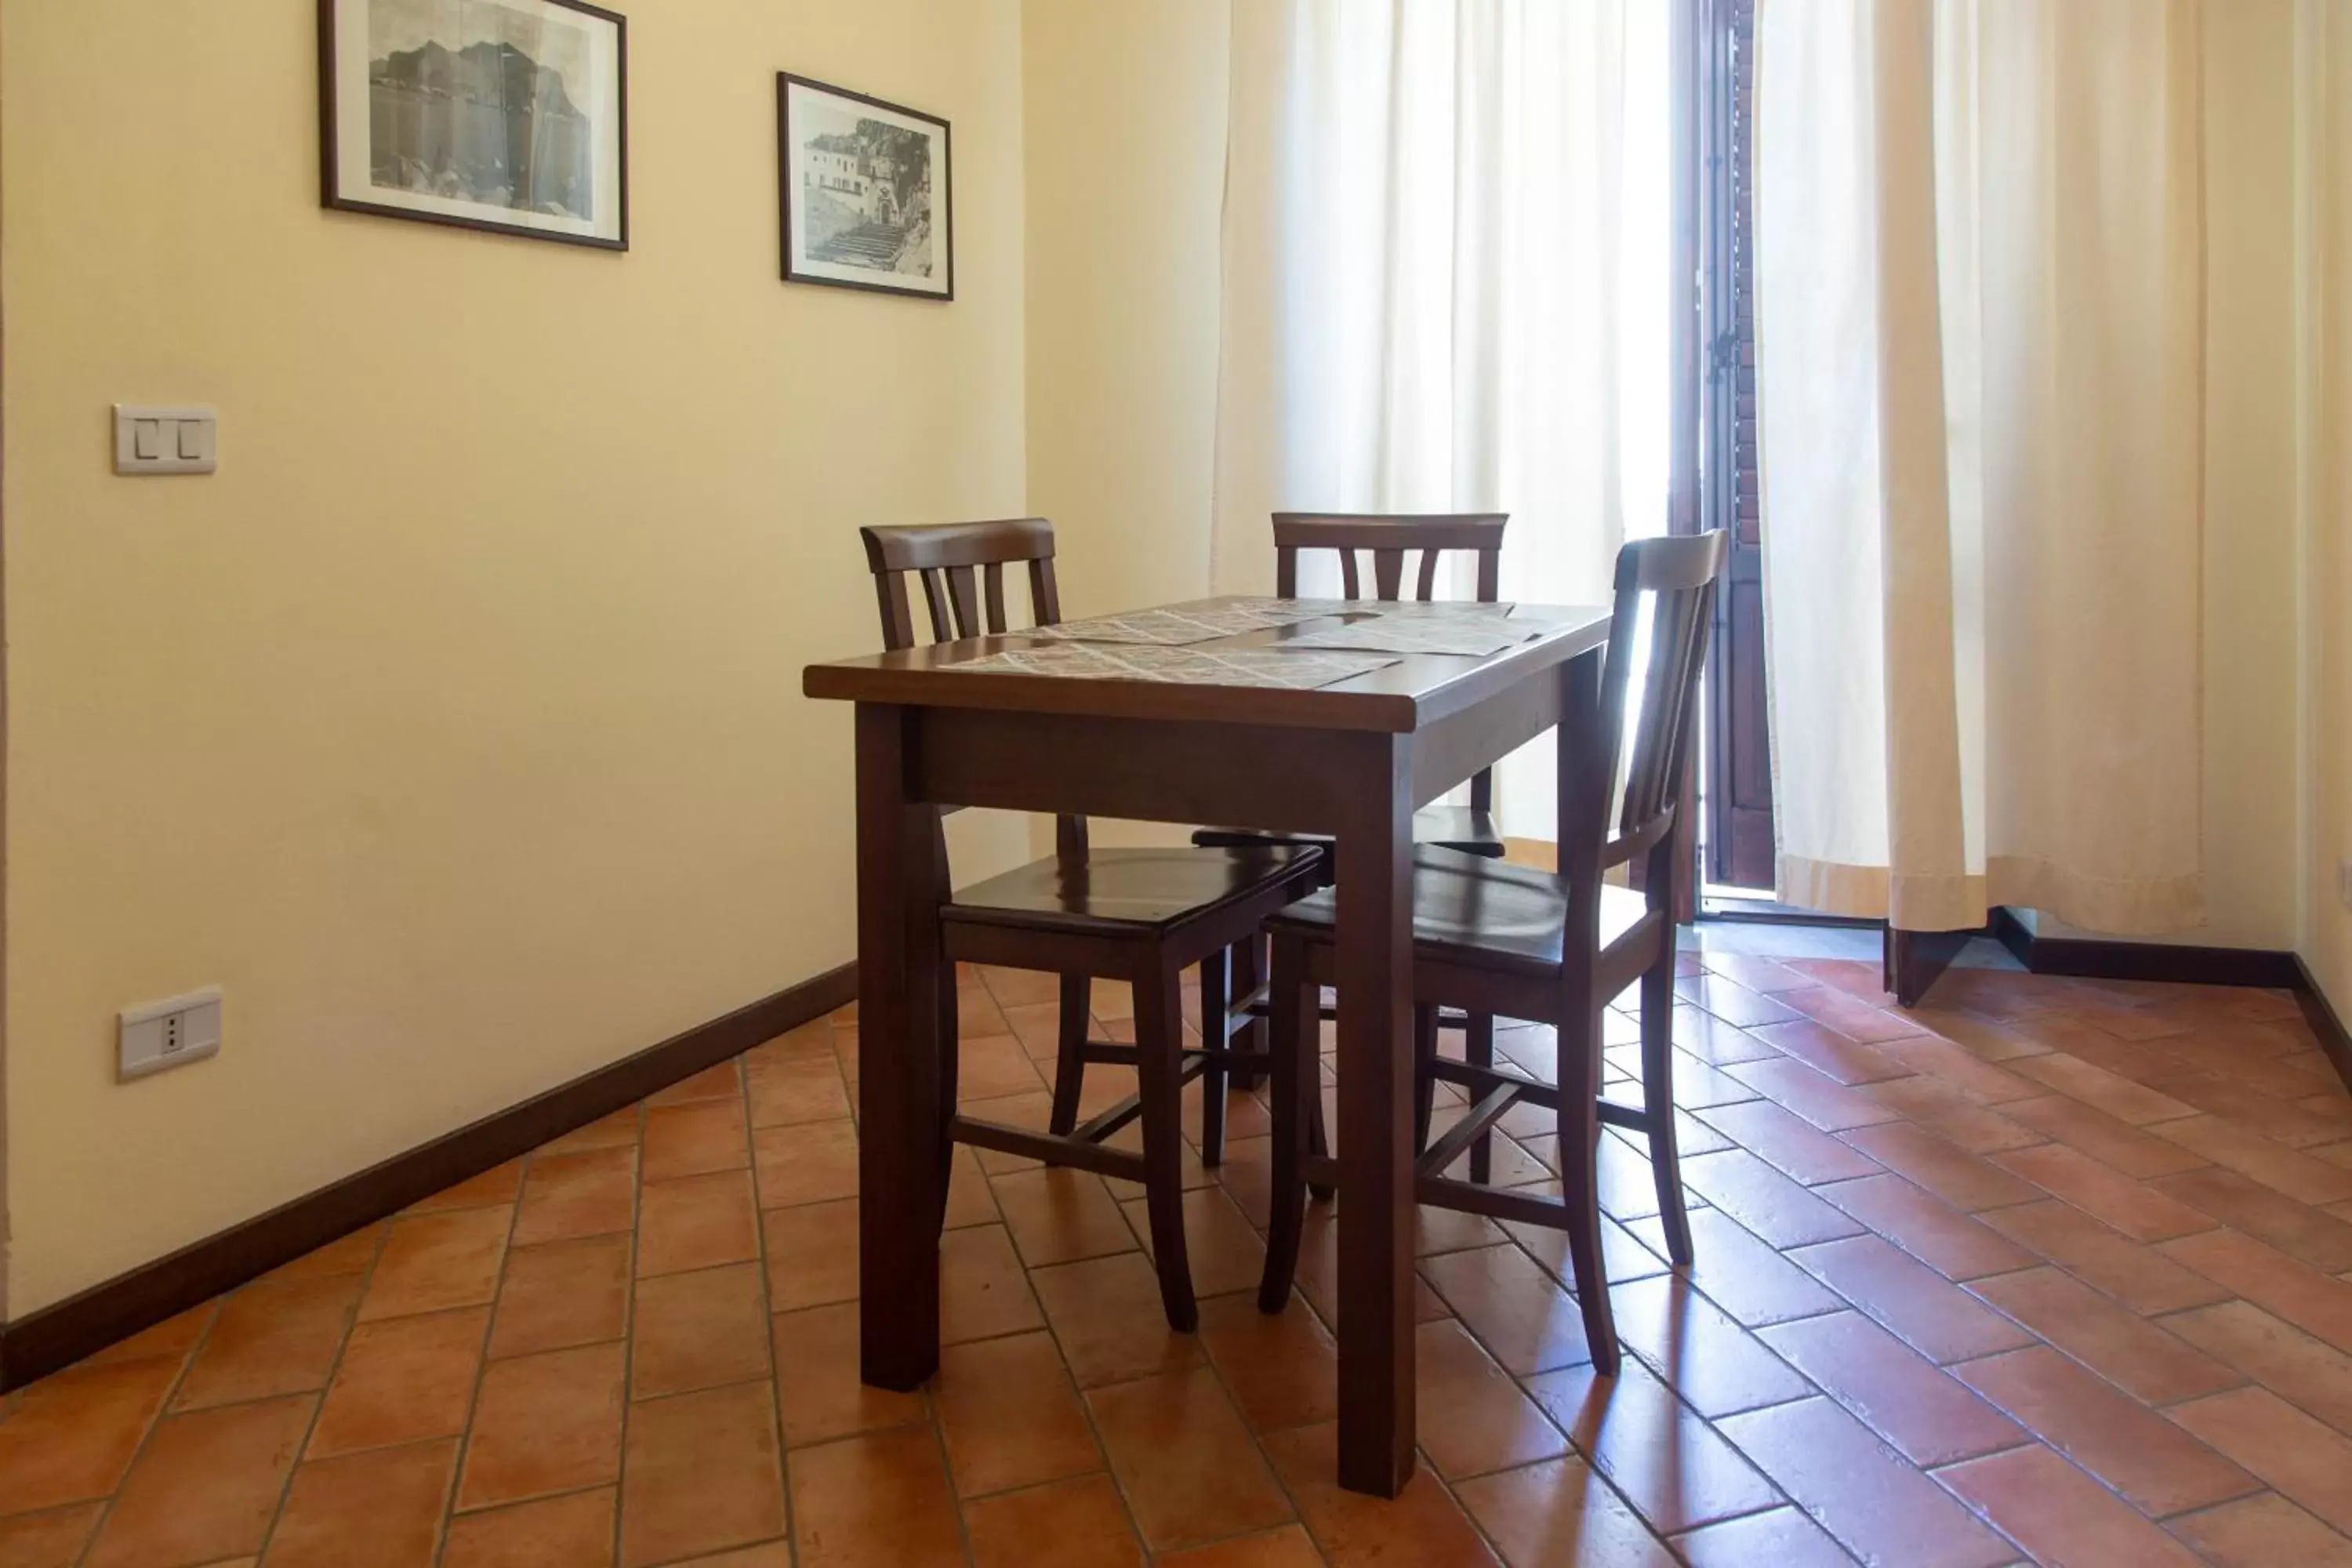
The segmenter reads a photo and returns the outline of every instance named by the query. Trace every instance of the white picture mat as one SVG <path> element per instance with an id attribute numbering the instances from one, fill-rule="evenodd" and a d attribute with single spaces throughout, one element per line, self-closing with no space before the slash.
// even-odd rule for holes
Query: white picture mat
<path id="1" fill-rule="evenodd" d="M 948 248 L 951 237 L 950 167 L 947 137 L 938 121 L 896 110 L 796 80 L 785 82 L 783 142 L 795 197 L 787 203 L 790 224 L 788 241 L 792 272 L 796 276 L 942 295 L 950 293 L 950 267 Z M 802 117 L 812 101 L 831 111 L 867 119 L 922 135 L 927 141 L 931 175 L 932 265 L 930 277 L 819 260 L 810 257 L 803 234 L 808 203 L 799 195 L 803 149 L 811 131 Z"/>
<path id="2" fill-rule="evenodd" d="M 589 80 L 576 98 L 594 129 L 596 186 L 593 219 L 582 219 L 443 197 L 372 184 L 370 14 L 376 0 L 335 0 L 336 196 L 341 201 L 598 239 L 617 240 L 622 237 L 622 114 L 618 28 L 599 17 L 542 0 L 494 0 L 497 5 L 554 26 L 583 31 L 586 40 Z M 483 0 L 440 0 L 453 25 L 463 7 Z"/>

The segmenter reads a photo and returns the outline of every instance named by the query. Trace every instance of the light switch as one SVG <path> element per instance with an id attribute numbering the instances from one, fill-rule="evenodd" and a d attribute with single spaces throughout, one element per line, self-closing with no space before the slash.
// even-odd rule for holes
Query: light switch
<path id="1" fill-rule="evenodd" d="M 114 465 L 116 473 L 127 475 L 163 475 L 215 472 L 217 463 L 216 412 L 208 406 L 146 406 L 114 405 Z"/>

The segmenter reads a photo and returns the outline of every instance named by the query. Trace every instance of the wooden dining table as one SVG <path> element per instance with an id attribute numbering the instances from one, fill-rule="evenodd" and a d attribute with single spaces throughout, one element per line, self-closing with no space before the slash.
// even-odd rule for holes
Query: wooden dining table
<path id="1" fill-rule="evenodd" d="M 939 1365 L 939 1239 L 947 1176 L 948 1063 L 955 1047 L 955 980 L 941 958 L 939 909 L 950 887 L 936 823 L 939 807 L 969 806 L 1327 834 L 1337 854 L 1339 1481 L 1355 1491 L 1392 1498 L 1413 1471 L 1415 1177 L 1410 960 L 1413 810 L 1550 729 L 1558 731 L 1560 822 L 1598 821 L 1608 803 L 1600 771 L 1599 684 L 1609 617 L 1601 608 L 1506 607 L 1524 637 L 1486 656 L 1410 652 L 1352 674 L 1346 656 L 1289 646 L 1398 606 L 1368 601 L 1191 644 L 1173 657 L 1032 634 L 979 637 L 807 666 L 806 696 L 854 703 L 858 921 L 861 1376 L 867 1384 L 901 1391 L 920 1387 Z M 1196 601 L 1198 608 L 1280 601 Z M 1235 666 L 1234 684 L 1220 680 L 1220 659 Z"/>

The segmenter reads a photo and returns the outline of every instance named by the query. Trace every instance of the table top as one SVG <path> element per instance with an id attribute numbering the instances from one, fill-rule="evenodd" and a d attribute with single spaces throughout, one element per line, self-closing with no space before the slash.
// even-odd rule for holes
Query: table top
<path id="1" fill-rule="evenodd" d="M 810 698 L 895 705 L 1408 733 L 1604 644 L 1610 616 L 1606 609 L 1517 605 L 1480 616 L 1476 605 L 1430 606 L 1365 600 L 1348 605 L 1227 598 L 1134 610 L 1102 621 L 1174 616 L 1221 626 L 1252 618 L 1281 623 L 1177 644 L 1096 641 L 1034 631 L 961 640 L 810 665 L 803 671 L 803 692 Z M 1507 626 L 1528 628 L 1526 637 L 1487 655 L 1346 648 L 1343 639 L 1321 637 L 1384 614 L 1416 619 L 1459 610 L 1473 620 L 1507 614 Z M 1048 659 L 1084 668 L 1085 673 L 1036 673 Z M 955 668 L 990 660 L 982 670 Z M 1004 654 L 1038 656 L 1004 661 Z M 1328 684 L 1287 684 L 1328 679 Z"/>

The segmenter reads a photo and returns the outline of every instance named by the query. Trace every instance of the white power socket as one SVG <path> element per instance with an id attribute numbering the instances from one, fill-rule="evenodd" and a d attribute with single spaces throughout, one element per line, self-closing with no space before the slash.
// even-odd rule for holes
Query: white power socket
<path id="1" fill-rule="evenodd" d="M 218 1054 L 222 1035 L 222 993 L 217 986 L 123 1011 L 119 1016 L 118 1080 L 127 1081 Z"/>

